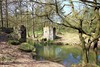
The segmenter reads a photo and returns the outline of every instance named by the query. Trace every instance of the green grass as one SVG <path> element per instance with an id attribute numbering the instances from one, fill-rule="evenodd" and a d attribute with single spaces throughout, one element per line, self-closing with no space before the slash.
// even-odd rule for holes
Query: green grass
<path id="1" fill-rule="evenodd" d="M 35 34 L 40 35 L 44 32 L 41 31 L 35 31 Z M 32 35 L 34 33 L 31 31 L 29 31 L 29 34 Z"/>

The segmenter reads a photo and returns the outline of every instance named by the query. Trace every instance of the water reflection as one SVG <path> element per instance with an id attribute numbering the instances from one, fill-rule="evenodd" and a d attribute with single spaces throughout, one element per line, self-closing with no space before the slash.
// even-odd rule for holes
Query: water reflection
<path id="1" fill-rule="evenodd" d="M 77 56 L 77 58 L 74 58 L 72 53 L 71 52 L 68 56 L 68 57 L 65 58 L 62 63 L 63 63 L 64 66 L 71 66 L 73 64 L 78 64 L 79 63 L 81 59 L 80 56 Z"/>
<path id="2" fill-rule="evenodd" d="M 42 60 L 42 61 L 45 60 L 49 60 L 61 63 L 62 64 L 69 67 L 73 64 L 76 64 L 80 62 L 81 58 L 78 54 L 75 59 L 74 55 L 73 57 L 73 53 L 69 52 L 69 54 L 64 50 L 60 47 L 50 46 L 46 45 L 48 46 L 44 46 L 42 47 L 37 49 L 37 57 L 36 55 L 35 59 Z"/>
<path id="3" fill-rule="evenodd" d="M 36 51 L 37 54 L 34 59 L 41 60 L 41 61 L 46 60 L 48 60 L 58 62 L 64 65 L 64 66 L 71 67 L 72 64 L 78 64 L 81 60 L 81 50 L 74 48 L 63 48 L 59 46 L 54 46 L 46 45 L 48 46 L 44 46 L 38 47 L 38 49 Z M 98 57 L 99 61 L 100 59 L 100 54 Z"/>
<path id="4" fill-rule="evenodd" d="M 98 57 L 99 61 L 100 59 L 100 54 Z"/>
<path id="5" fill-rule="evenodd" d="M 100 55 L 98 55 L 98 59 L 100 63 Z"/>

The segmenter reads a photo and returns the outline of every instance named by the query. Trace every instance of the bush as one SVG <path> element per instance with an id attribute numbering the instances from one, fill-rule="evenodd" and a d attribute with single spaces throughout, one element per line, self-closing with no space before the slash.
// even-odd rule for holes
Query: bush
<path id="1" fill-rule="evenodd" d="M 31 45 L 27 43 L 22 43 L 19 47 L 20 50 L 27 52 L 33 52 L 31 51 L 35 50 L 34 46 Z"/>
<path id="2" fill-rule="evenodd" d="M 27 39 L 27 43 L 34 46 L 34 41 L 31 39 Z"/>
<path id="3" fill-rule="evenodd" d="M 20 38 L 18 34 L 14 33 L 12 33 L 8 35 L 8 39 L 11 40 L 18 40 Z"/>
<path id="4" fill-rule="evenodd" d="M 19 45 L 20 44 L 19 40 L 9 40 L 8 43 L 14 45 Z"/>
<path id="5" fill-rule="evenodd" d="M 2 32 L 4 32 L 8 34 L 12 33 L 13 32 L 13 28 L 9 28 L 3 27 L 1 28 L 2 30 Z"/>

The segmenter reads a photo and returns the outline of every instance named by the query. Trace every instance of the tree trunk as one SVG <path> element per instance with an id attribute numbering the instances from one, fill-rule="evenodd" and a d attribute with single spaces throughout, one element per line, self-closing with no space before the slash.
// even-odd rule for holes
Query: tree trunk
<path id="1" fill-rule="evenodd" d="M 82 32 L 79 31 L 79 37 L 81 41 L 82 44 L 83 52 L 82 58 L 84 62 L 89 63 L 89 56 L 88 58 L 89 54 L 89 48 L 87 48 L 85 44 L 86 44 L 84 39 L 82 35 Z"/>
<path id="2" fill-rule="evenodd" d="M 89 49 L 86 49 L 86 63 L 89 63 Z"/>
<path id="3" fill-rule="evenodd" d="M 33 23 L 32 30 L 34 39 L 35 37 L 35 32 L 34 25 L 35 27 L 34 23 L 35 25 L 34 21 L 35 23 L 34 17 L 35 11 L 34 7 L 35 9 L 33 2 L 32 5 L 32 15 L 33 21 L 32 19 Z"/>
<path id="4" fill-rule="evenodd" d="M 3 27 L 4 24 L 3 23 L 3 18 L 2 7 L 2 0 L 0 0 L 0 7 L 1 11 L 0 9 L 1 19 L 1 21 L 2 25 L 1 23 L 3 29 L 4 25 Z"/>
<path id="5" fill-rule="evenodd" d="M 8 21 L 8 7 L 7 0 L 6 1 L 6 19 L 7 29 L 9 24 Z"/>
<path id="6" fill-rule="evenodd" d="M 95 57 L 96 61 L 96 64 L 98 64 L 98 48 L 99 47 L 95 48 L 95 52 L 96 58 Z"/>
<path id="7" fill-rule="evenodd" d="M 83 49 L 82 58 L 83 62 L 88 63 L 89 63 L 89 50 L 84 48 Z"/>

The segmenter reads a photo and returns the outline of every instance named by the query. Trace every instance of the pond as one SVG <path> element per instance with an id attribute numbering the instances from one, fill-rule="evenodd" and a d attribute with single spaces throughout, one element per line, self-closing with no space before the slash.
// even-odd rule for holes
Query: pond
<path id="1" fill-rule="evenodd" d="M 82 49 L 78 47 L 68 46 L 64 45 L 66 46 L 49 45 L 45 45 L 47 46 L 38 46 L 36 50 L 37 55 L 34 57 L 34 59 L 43 61 L 44 60 L 50 60 L 51 61 L 60 63 L 64 65 L 64 66 L 71 67 L 72 64 L 76 64 L 80 63 L 82 58 L 81 59 L 82 54 L 80 53 L 82 53 Z M 100 55 L 98 57 L 100 60 Z"/>

